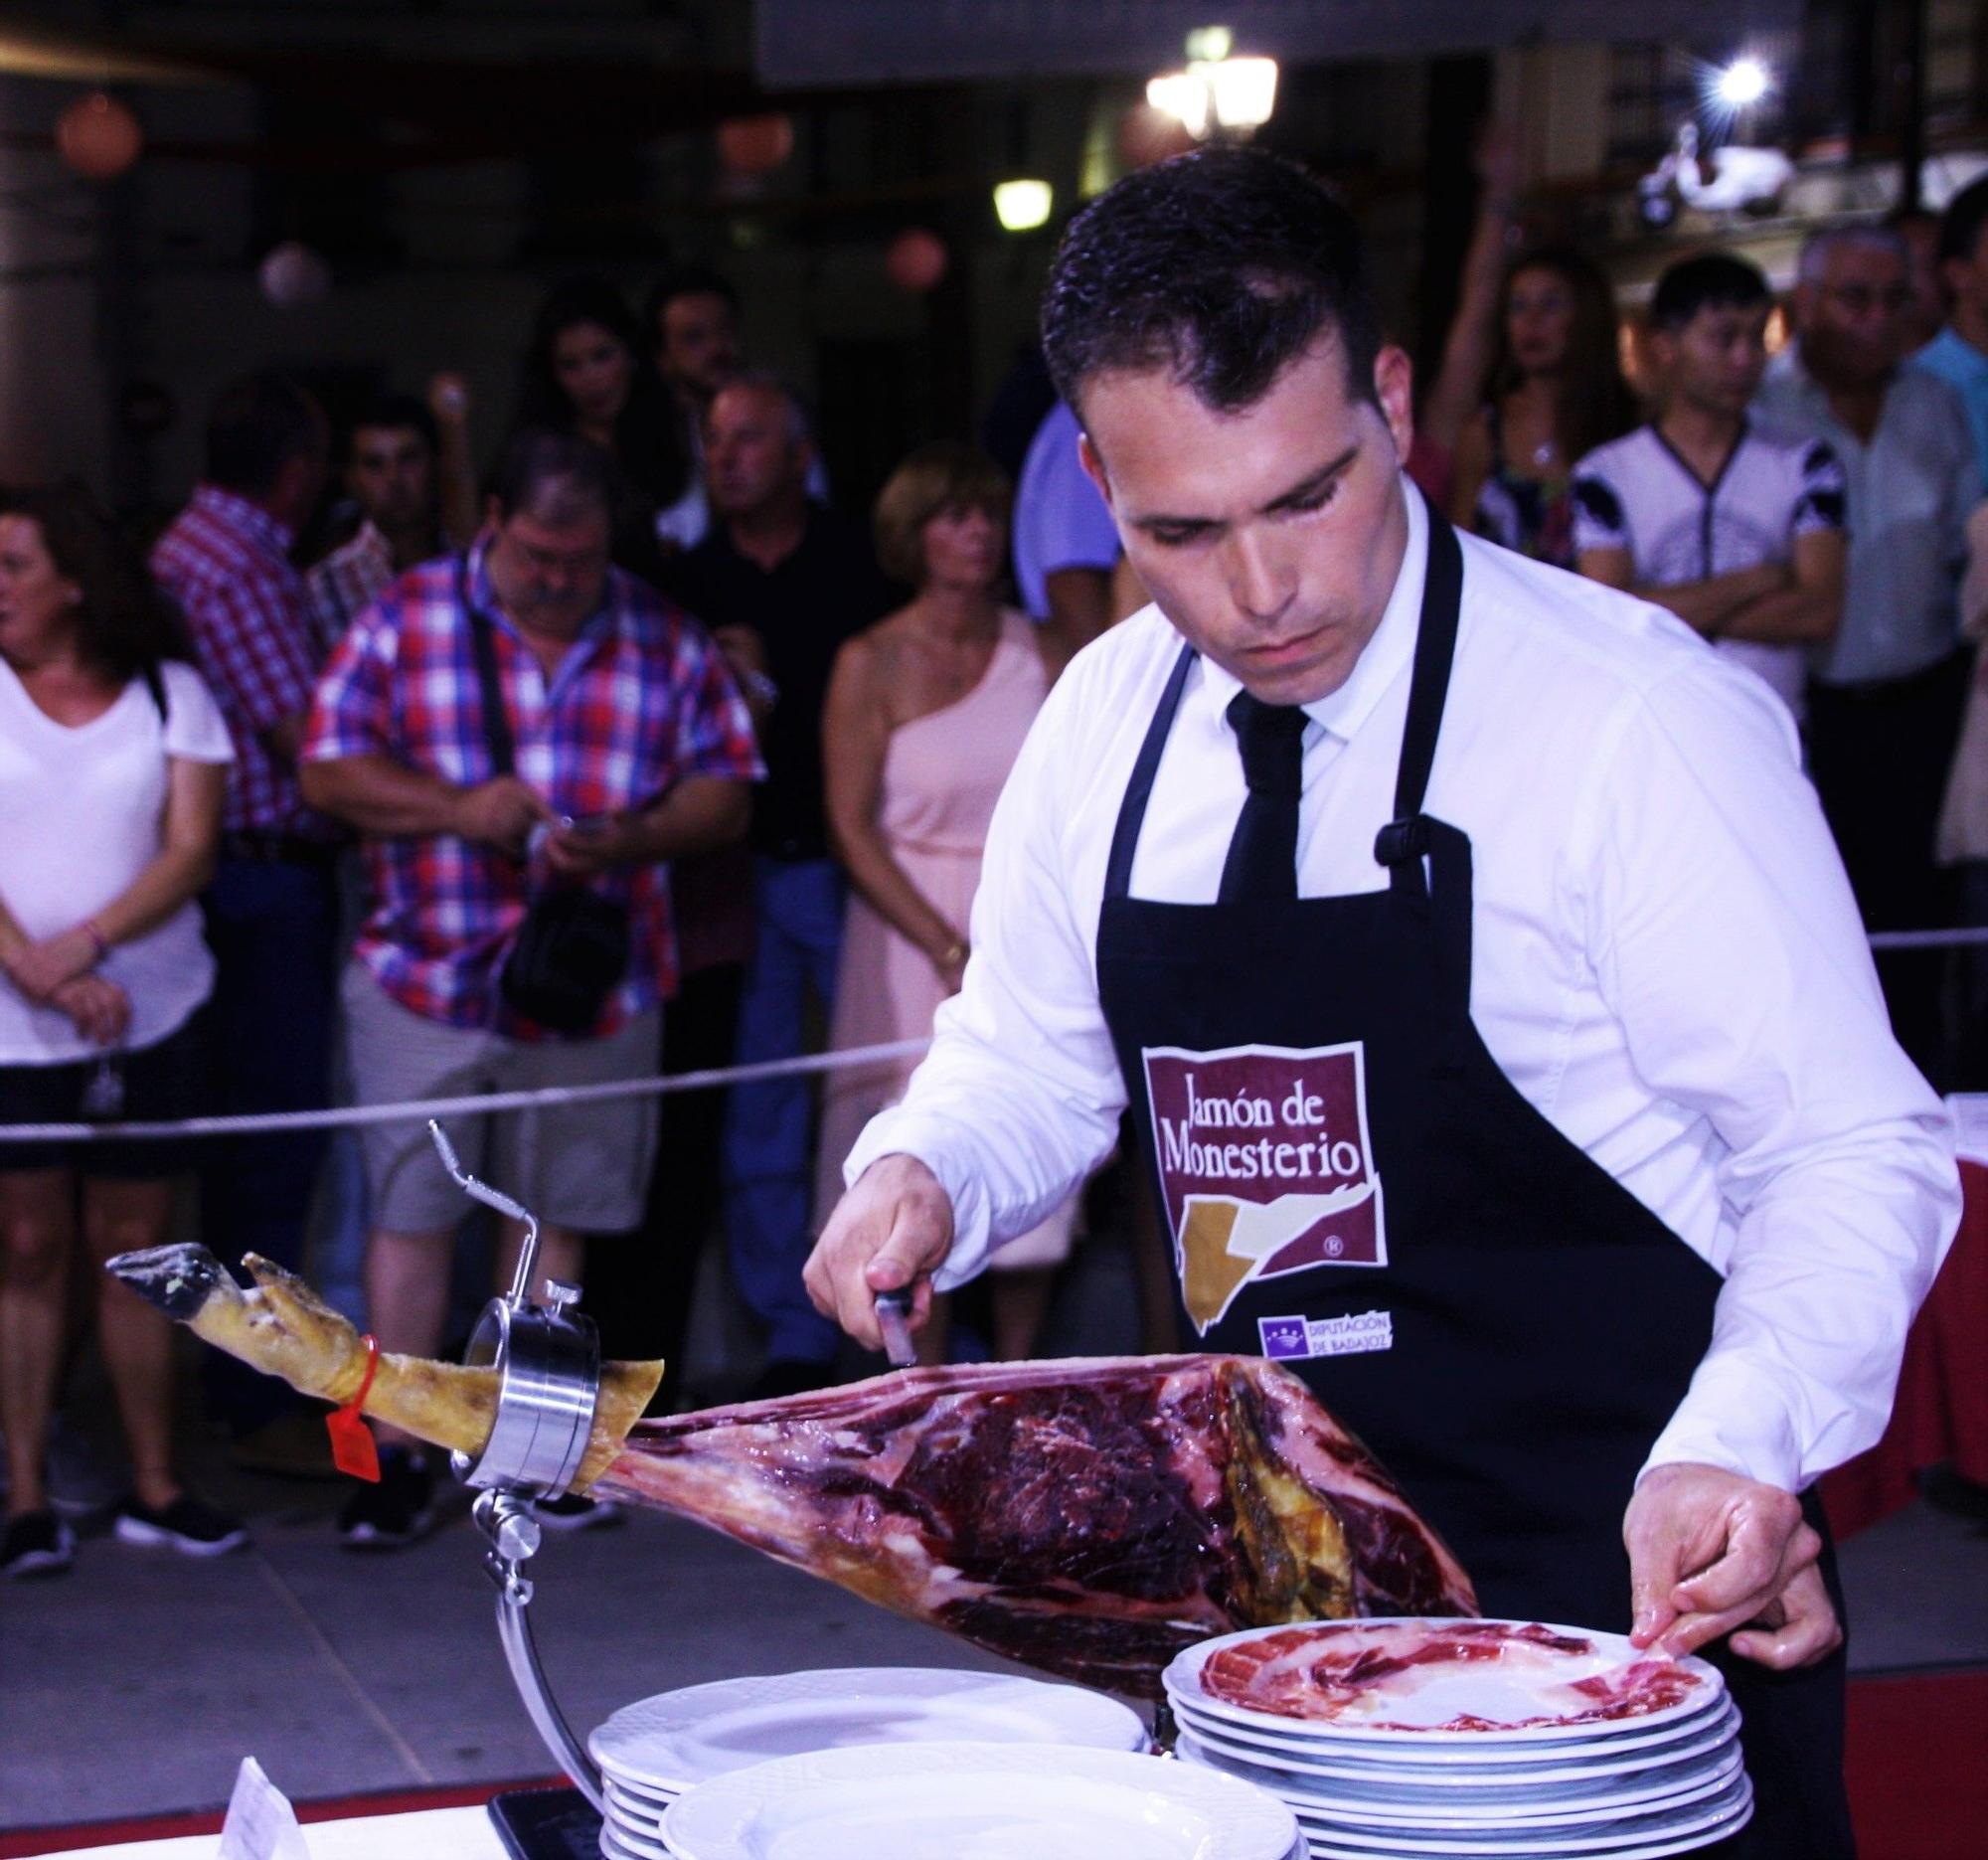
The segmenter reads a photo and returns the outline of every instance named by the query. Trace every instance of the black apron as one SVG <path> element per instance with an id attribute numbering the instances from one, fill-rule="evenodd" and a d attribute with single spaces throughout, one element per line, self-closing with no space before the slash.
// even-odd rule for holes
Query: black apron
<path id="1" fill-rule="evenodd" d="M 1455 534 L 1431 509 L 1426 577 L 1394 809 L 1374 848 L 1390 882 L 1377 893 L 1186 906 L 1132 899 L 1129 880 L 1153 782 L 1195 654 L 1184 648 L 1135 764 L 1111 844 L 1096 948 L 1099 995 L 1173 1242 L 1185 1347 L 1279 1358 L 1368 1442 L 1474 1577 L 1483 1612 L 1627 1631 L 1630 1579 L 1620 1524 L 1638 1472 L 1710 1344 L 1719 1274 L 1520 1095 L 1484 1046 L 1469 1016 L 1473 853 L 1466 834 L 1422 813 L 1455 646 L 1463 565 Z M 1805 1697 L 1823 1713 L 1793 1741 L 1817 1759 L 1785 1793 L 1841 1804 L 1841 1660 L 1765 1688 L 1729 1665 L 1752 1734 L 1757 1692 Z M 1747 1853 L 1850 1854 L 1846 1812 L 1788 1847 L 1745 1845 Z M 1764 1825 L 1783 1791 L 1755 1770 Z M 1823 1749 L 1834 1696 L 1835 1760 Z"/>

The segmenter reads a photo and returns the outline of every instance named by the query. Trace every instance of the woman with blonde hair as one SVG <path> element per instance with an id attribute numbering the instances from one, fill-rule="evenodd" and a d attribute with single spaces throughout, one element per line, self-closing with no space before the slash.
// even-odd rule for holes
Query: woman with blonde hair
<path id="1" fill-rule="evenodd" d="M 1033 719 L 1069 654 L 1059 634 L 1002 602 L 1011 486 L 998 466 L 968 445 L 944 441 L 919 447 L 897 469 L 880 494 L 875 518 L 880 566 L 916 590 L 911 601 L 841 647 L 823 714 L 826 798 L 831 841 L 852 882 L 831 1045 L 843 1049 L 928 1037 L 934 1012 L 959 986 L 968 956 L 968 922 L 992 810 Z M 995 1355 L 1008 1359 L 1029 1354 L 1047 1310 L 1055 1269 L 1068 1257 L 1076 1202 L 1001 1250 L 992 1266 Z M 905 1059 L 830 1075 L 824 1104 L 817 1200 L 818 1225 L 842 1194 L 841 1164 L 868 1119 L 901 1097 L 915 1062 Z M 920 1333 L 922 1347 L 943 1347 L 933 1324 Z"/>

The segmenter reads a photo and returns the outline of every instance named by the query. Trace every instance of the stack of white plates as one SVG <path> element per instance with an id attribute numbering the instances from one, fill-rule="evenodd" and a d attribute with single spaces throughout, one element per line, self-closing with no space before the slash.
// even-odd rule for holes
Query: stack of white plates
<path id="1" fill-rule="evenodd" d="M 933 1743 L 839 1750 L 783 1759 L 728 1774 L 685 1794 L 665 1812 L 660 1853 L 672 1860 L 1303 1860 L 1306 1843 L 1290 1810 L 1264 1790 L 1226 1776 L 1148 1756 L 1048 1744 Z"/>
<path id="2" fill-rule="evenodd" d="M 1180 1729 L 1179 1758 L 1273 1790 L 1295 1811 L 1316 1860 L 1404 1860 L 1442 1855 L 1550 1857 L 1557 1860 L 1653 1860 L 1711 1845 L 1737 1832 L 1751 1815 L 1752 1792 L 1738 1746 L 1739 1715 L 1716 1668 L 1699 1659 L 1668 1660 L 1637 1650 L 1622 1636 L 1523 1622 L 1385 1619 L 1249 1630 L 1204 1642 L 1176 1657 L 1164 1680 Z"/>
<path id="3" fill-rule="evenodd" d="M 774 1759 L 847 1747 L 970 1740 L 988 1744 L 1045 1743 L 1121 1753 L 1147 1750 L 1147 1733 L 1136 1713 L 1117 1701 L 1080 1688 L 1011 1677 L 948 1670 L 858 1668 L 742 1678 L 679 1689 L 623 1707 L 592 1732 L 587 1749 L 602 1773 L 607 1811 L 600 1844 L 611 1860 L 661 1860 L 663 1811 L 684 1792 L 719 1775 Z"/>

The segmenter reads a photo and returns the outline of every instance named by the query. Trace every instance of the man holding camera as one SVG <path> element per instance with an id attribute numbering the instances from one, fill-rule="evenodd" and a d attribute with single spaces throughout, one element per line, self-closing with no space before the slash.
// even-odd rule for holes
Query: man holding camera
<path id="1" fill-rule="evenodd" d="M 416 569 L 356 621 L 323 674 L 300 761 L 306 797 L 365 836 L 369 908 L 342 987 L 358 1102 L 603 1083 L 647 1075 L 656 1059 L 660 1002 L 674 987 L 675 954 L 664 864 L 738 839 L 748 821 L 748 785 L 763 773 L 747 713 L 715 646 L 649 590 L 609 567 L 614 465 L 600 449 L 563 434 L 523 432 L 499 468 L 486 535 L 467 554 Z M 543 1274 L 578 1283 L 583 1232 L 624 1232 L 639 1221 L 654 1143 L 655 1100 L 631 1099 L 476 1119 L 450 1128 L 467 1168 L 499 1182 L 541 1217 Z M 383 1349 L 432 1356 L 442 1344 L 453 1238 L 464 1207 L 417 1121 L 368 1126 L 363 1144 L 374 1219 L 365 1273 L 371 1326 Z M 383 1429 L 382 1479 L 357 1491 L 340 1524 L 348 1547 L 391 1548 L 414 1540 L 430 1523 L 431 1472 L 414 1444 Z M 508 1283 L 522 1235 L 507 1223 L 496 1277 Z"/>

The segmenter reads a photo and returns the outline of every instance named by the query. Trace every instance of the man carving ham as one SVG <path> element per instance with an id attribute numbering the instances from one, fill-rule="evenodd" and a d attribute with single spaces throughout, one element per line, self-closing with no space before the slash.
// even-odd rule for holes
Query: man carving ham
<path id="1" fill-rule="evenodd" d="M 1409 362 L 1380 340 L 1355 230 L 1342 206 L 1300 171 L 1265 154 L 1213 148 L 1128 178 L 1077 216 L 1055 262 L 1043 315 L 1046 355 L 1084 431 L 1083 456 L 1154 603 L 1078 655 L 1046 706 L 1011 777 L 987 849 L 963 987 L 905 1099 L 866 1129 L 807 1270 L 816 1303 L 874 1347 L 874 1293 L 912 1285 L 914 1315 L 1028 1230 L 1105 1155 L 1129 1101 L 1182 1270 L 1182 1344 L 1276 1356 L 1365 1437 L 1474 1576 L 1483 1611 L 1602 1628 L 1725 1665 L 1743 1714 L 1755 1819 L 1722 1851 L 1825 1860 L 1854 1852 L 1842 1787 L 1843 1631 L 1819 1508 L 1801 1495 L 1878 1437 L 1908 1325 L 1959 1216 L 1952 1140 L 1939 1102 L 1893 1041 L 1848 887 L 1800 765 L 1792 721 L 1766 688 L 1726 666 L 1663 610 L 1455 535 L 1401 471 L 1411 434 Z M 1357 1241 L 1352 1210 L 1304 1205 L 1346 1184 L 1320 1173 L 1317 1129 L 1285 1130 L 1275 1106 L 1335 1076 L 1324 1136 L 1358 1149 L 1374 1244 Z M 1192 1126 L 1170 1169 L 1155 1119 L 1184 1116 L 1190 1063 L 1197 1094 L 1236 1099 L 1236 1055 L 1260 1074 L 1276 1128 Z M 1278 1143 L 1311 1143 L 1310 1180 L 1277 1179 Z"/>

